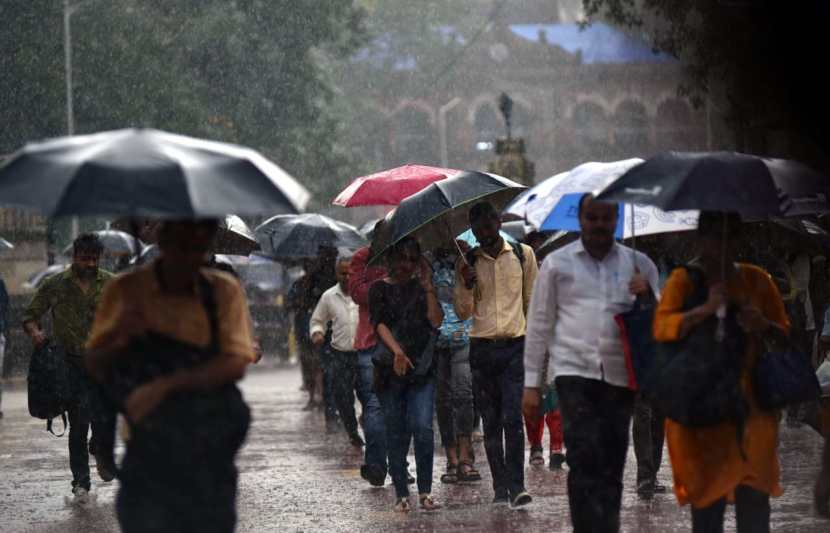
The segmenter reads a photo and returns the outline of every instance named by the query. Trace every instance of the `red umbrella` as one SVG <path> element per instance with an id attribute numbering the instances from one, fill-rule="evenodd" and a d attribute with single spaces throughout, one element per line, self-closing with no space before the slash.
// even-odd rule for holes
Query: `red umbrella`
<path id="1" fill-rule="evenodd" d="M 404 199 L 418 192 L 432 183 L 459 174 L 460 170 L 449 169 L 419 165 L 405 165 L 400 167 L 357 178 L 334 199 L 333 204 L 345 207 L 386 205 L 396 206 Z"/>

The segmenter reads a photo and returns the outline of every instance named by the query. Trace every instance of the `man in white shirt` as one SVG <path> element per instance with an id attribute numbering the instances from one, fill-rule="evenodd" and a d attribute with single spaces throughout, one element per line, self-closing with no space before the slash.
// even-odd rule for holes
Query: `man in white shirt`
<path id="1" fill-rule="evenodd" d="M 353 445 L 361 447 L 364 443 L 358 432 L 354 406 L 357 353 L 353 348 L 358 321 L 358 306 L 349 295 L 348 283 L 350 258 L 340 257 L 336 266 L 336 278 L 338 283 L 323 293 L 310 319 L 310 338 L 315 347 L 319 349 L 323 346 L 329 322 L 332 328 L 329 368 L 331 375 L 334 400 L 345 428 Z"/>
<path id="2" fill-rule="evenodd" d="M 591 195 L 584 195 L 579 205 L 581 239 L 547 256 L 543 263 L 533 290 L 529 313 L 524 355 L 525 369 L 525 390 L 523 402 L 525 416 L 538 416 L 544 363 L 550 353 L 548 376 L 554 376 L 563 422 L 569 472 L 568 489 L 572 524 L 575 533 L 602 533 L 619 531 L 623 472 L 626 458 L 634 395 L 627 387 L 627 372 L 619 330 L 613 315 L 631 310 L 636 296 L 645 297 L 657 294 L 658 270 L 647 256 L 614 242 L 614 237 L 618 216 L 617 205 L 595 202 Z"/>

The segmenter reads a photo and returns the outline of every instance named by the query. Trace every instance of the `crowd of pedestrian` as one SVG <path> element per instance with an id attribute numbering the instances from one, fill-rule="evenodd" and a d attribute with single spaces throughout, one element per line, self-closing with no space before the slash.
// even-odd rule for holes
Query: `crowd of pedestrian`
<path id="1" fill-rule="evenodd" d="M 352 252 L 325 247 L 290 290 L 289 301 L 309 409 L 323 409 L 328 432 L 344 431 L 353 446 L 365 448 L 361 477 L 372 486 L 384 486 L 388 475 L 395 490 L 394 510 L 411 512 L 410 485 L 417 485 L 417 506 L 428 512 L 442 507 L 432 494 L 436 416 L 446 464 L 439 478 L 445 484 L 481 482 L 472 434 L 480 416 L 494 503 L 522 507 L 533 501 L 525 486 L 525 467 L 545 465 L 544 428 L 549 430 L 548 468 L 566 469 L 571 521 L 575 532 L 619 532 L 624 470 L 632 430 L 637 466 L 637 495 L 646 501 L 667 490 L 657 479 L 666 440 L 677 501 L 691 506 L 692 530 L 698 532 L 722 532 L 726 502 L 735 502 L 738 532 L 769 531 L 770 498 L 782 494 L 777 450 L 779 413 L 759 408 L 751 375 L 769 336 L 787 337 L 797 329 L 814 365 L 823 361 L 830 324 L 820 324 L 826 297 L 806 297 L 816 276 L 802 274 L 818 263 L 796 256 L 773 275 L 751 263 L 752 251 L 743 245 L 738 216 L 702 212 L 691 255 L 682 257 L 669 245 L 635 250 L 616 241 L 618 208 L 585 194 L 579 202 L 580 237 L 539 259 L 538 234 L 523 244 L 504 238 L 500 213 L 488 202 L 476 203 L 468 213 L 476 245 L 459 241 L 435 250 L 423 250 L 415 238 L 407 237 L 380 252 L 376 243 Z M 237 477 L 234 459 L 247 433 L 250 416 L 235 384 L 257 357 L 251 321 L 242 290 L 235 277 L 204 266 L 217 225 L 210 221 L 170 221 L 159 227 L 160 259 L 115 278 L 98 267 L 101 243 L 88 234 L 75 241 L 72 268 L 45 281 L 26 312 L 23 324 L 36 349 L 59 348 L 70 364 L 69 447 L 73 499 L 81 504 L 90 498 L 89 452 L 95 456 L 98 474 L 105 482 L 119 476 L 118 517 L 124 531 L 233 531 Z M 714 321 L 726 321 L 725 335 L 740 336 L 740 391 L 747 400 L 746 417 L 699 428 L 670 418 L 648 397 L 631 389 L 631 371 L 617 317 L 636 306 L 654 307 L 653 336 L 658 344 L 675 345 Z M 116 466 L 113 453 L 116 410 L 124 413 L 129 427 L 125 458 Z M 815 496 L 817 508 L 826 514 L 830 493 L 830 450 L 826 450 Z M 791 424 L 808 423 L 807 407 L 790 409 Z M 807 317 L 801 324 L 791 318 L 799 304 Z M 52 335 L 40 325 L 45 314 L 51 313 Z M 411 446 L 414 450 L 414 478 L 406 461 Z M 789 280 L 789 292 L 782 297 L 779 277 Z M 379 221 L 373 235 L 382 236 L 385 222 Z"/>

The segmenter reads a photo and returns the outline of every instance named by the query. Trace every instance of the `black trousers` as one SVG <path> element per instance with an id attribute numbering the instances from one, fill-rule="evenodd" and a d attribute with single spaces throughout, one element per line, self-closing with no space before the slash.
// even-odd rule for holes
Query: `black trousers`
<path id="1" fill-rule="evenodd" d="M 623 484 L 623 475 L 628 446 L 629 432 L 635 395 L 628 389 L 610 385 L 604 382 L 573 376 L 560 376 L 555 379 L 563 422 L 564 439 L 567 450 L 569 503 L 574 533 L 617 533 L 620 528 L 620 512 Z"/>
<path id="2" fill-rule="evenodd" d="M 358 426 L 354 407 L 355 401 L 357 362 L 357 351 L 344 352 L 328 347 L 329 357 L 328 366 L 331 379 L 331 386 L 333 401 L 346 431 L 350 434 L 356 433 Z"/>
<path id="3" fill-rule="evenodd" d="M 521 406 L 524 387 L 524 362 L 523 357 L 524 337 L 496 342 L 472 338 L 470 348 L 470 362 L 475 402 L 481 414 L 484 432 L 485 449 L 493 480 L 495 496 L 513 498 L 524 490 L 524 427 Z"/>
<path id="4" fill-rule="evenodd" d="M 110 407 L 101 387 L 91 379 L 77 358 L 68 358 L 68 369 L 70 380 L 71 401 L 68 407 L 70 469 L 73 475 L 72 488 L 79 486 L 88 490 L 91 486 L 90 476 L 89 455 L 90 451 L 95 452 L 97 461 L 102 461 L 109 466 L 112 462 L 112 451 L 114 446 L 116 413 L 114 407 Z M 90 426 L 92 430 L 92 443 L 88 446 Z"/>
<path id="5" fill-rule="evenodd" d="M 735 489 L 735 504 L 737 533 L 770 533 L 770 510 L 769 495 L 746 486 L 740 485 Z M 722 499 L 710 506 L 702 509 L 692 509 L 692 517 L 693 533 L 724 533 L 724 516 L 726 505 L 726 500 Z"/>
<path id="6" fill-rule="evenodd" d="M 635 400 L 634 408 L 632 434 L 635 454 L 637 461 L 637 490 L 652 488 L 656 482 L 656 477 L 662 461 L 665 436 L 665 417 L 638 396 Z"/>

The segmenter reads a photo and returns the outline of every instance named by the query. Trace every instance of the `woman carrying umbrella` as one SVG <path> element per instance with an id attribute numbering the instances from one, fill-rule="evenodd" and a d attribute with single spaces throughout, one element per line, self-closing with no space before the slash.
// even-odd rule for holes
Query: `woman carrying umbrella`
<path id="1" fill-rule="evenodd" d="M 693 533 L 723 532 L 724 513 L 727 500 L 736 502 L 737 532 L 769 532 L 770 496 L 779 496 L 781 492 L 778 452 L 778 412 L 761 410 L 757 404 L 750 375 L 765 347 L 761 336 L 788 332 L 789 324 L 779 292 L 768 273 L 754 265 L 733 263 L 741 218 L 737 215 L 703 211 L 700 216 L 697 237 L 700 255 L 695 270 L 703 275 L 695 275 L 687 268 L 676 269 L 668 280 L 655 314 L 654 335 L 658 342 L 674 342 L 684 339 L 714 316 L 727 320 L 719 311 L 726 305 L 735 310 L 739 333 L 727 331 L 727 335 L 744 335 L 746 353 L 734 355 L 743 359 L 740 389 L 749 406 L 742 435 L 733 421 L 706 427 L 688 427 L 672 420 L 667 421 L 667 440 L 674 476 L 675 492 L 680 504 L 692 504 Z M 708 294 L 700 305 L 688 306 L 696 294 Z"/>
<path id="2" fill-rule="evenodd" d="M 428 511 L 438 507 L 431 496 L 434 449 L 433 420 L 435 387 L 435 370 L 432 358 L 432 351 L 437 331 L 443 320 L 443 312 L 436 297 L 430 266 L 421 255 L 420 246 L 414 238 L 407 237 L 393 245 L 388 251 L 389 275 L 370 287 L 369 296 L 371 320 L 381 341 L 392 356 L 375 358 L 376 374 L 376 388 L 384 413 L 387 434 L 390 471 L 396 490 L 396 510 L 402 512 L 410 511 L 406 458 L 410 444 L 414 437 L 415 455 L 420 506 Z"/>

